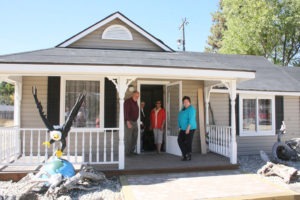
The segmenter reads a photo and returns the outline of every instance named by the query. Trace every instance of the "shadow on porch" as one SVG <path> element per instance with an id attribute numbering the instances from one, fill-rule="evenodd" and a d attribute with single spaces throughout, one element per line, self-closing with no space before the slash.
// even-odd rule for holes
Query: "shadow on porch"
<path id="1" fill-rule="evenodd" d="M 125 159 L 125 170 L 118 170 L 117 165 L 93 165 L 96 169 L 103 172 L 108 176 L 118 175 L 141 174 L 166 173 L 174 173 L 183 172 L 200 171 L 225 170 L 234 169 L 238 169 L 239 165 L 235 164 L 231 164 L 229 158 L 213 153 L 204 154 L 197 153 L 193 153 L 192 157 L 192 161 L 181 161 L 179 156 L 172 155 L 166 153 L 158 154 L 150 152 L 151 153 L 144 153 L 137 155 L 127 156 Z"/>

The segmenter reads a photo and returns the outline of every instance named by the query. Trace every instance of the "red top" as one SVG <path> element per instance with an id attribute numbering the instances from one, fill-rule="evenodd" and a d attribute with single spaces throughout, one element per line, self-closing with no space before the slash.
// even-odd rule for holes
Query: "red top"
<path id="1" fill-rule="evenodd" d="M 154 128 L 158 128 L 158 129 L 162 128 L 163 123 L 166 119 L 166 114 L 164 109 L 162 107 L 156 114 L 156 109 L 154 108 L 151 112 L 150 117 L 151 127 Z"/>

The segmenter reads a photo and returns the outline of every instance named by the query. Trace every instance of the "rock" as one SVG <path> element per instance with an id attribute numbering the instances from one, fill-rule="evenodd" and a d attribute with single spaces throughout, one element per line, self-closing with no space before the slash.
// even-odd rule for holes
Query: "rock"
<path id="1" fill-rule="evenodd" d="M 290 180 L 294 180 L 298 178 L 297 175 L 298 170 L 292 167 L 290 167 L 280 164 L 276 164 L 271 162 L 267 162 L 261 169 L 259 169 L 257 173 L 266 176 L 278 176 L 282 178 L 283 178 L 284 182 L 289 183 L 292 181 Z"/>

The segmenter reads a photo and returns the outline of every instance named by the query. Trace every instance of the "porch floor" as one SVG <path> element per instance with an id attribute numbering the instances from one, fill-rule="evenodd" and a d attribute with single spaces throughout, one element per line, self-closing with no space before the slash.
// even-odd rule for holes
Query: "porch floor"
<path id="1" fill-rule="evenodd" d="M 239 166 L 231 164 L 228 158 L 217 154 L 211 153 L 205 154 L 203 155 L 199 153 L 193 153 L 191 161 L 181 161 L 181 157 L 165 153 L 158 154 L 153 152 L 149 152 L 145 153 L 141 153 L 140 155 L 134 155 L 125 157 L 125 170 L 118 170 L 118 165 L 93 165 L 97 170 L 102 171 L 108 176 L 115 175 L 141 174 L 162 173 L 182 172 L 199 171 L 224 170 L 233 169 L 238 169 Z"/>
<path id="2" fill-rule="evenodd" d="M 139 155 L 125 156 L 125 170 L 118 170 L 118 164 L 103 164 L 99 165 L 95 164 L 92 165 L 96 170 L 104 172 L 108 176 L 123 175 L 142 174 L 165 173 L 176 173 L 183 172 L 202 171 L 223 170 L 238 169 L 239 166 L 231 164 L 228 158 L 214 153 L 209 153 L 203 155 L 199 153 L 193 153 L 191 161 L 181 161 L 179 156 L 177 156 L 166 153 L 157 154 L 153 152 L 146 152 Z M 12 166 L 0 166 L 0 179 L 4 179 L 7 180 L 12 179 L 17 180 L 13 176 L 21 177 L 25 176 L 28 172 L 37 172 L 42 165 L 32 166 L 16 166 L 10 165 Z M 81 165 L 74 165 L 76 170 L 80 170 Z"/>

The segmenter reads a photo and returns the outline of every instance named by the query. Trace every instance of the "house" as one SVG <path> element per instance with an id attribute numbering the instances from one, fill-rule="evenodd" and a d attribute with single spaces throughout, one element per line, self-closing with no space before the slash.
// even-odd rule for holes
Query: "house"
<path id="1" fill-rule="evenodd" d="M 199 127 L 194 136 L 193 151 L 199 153 L 206 153 L 205 135 L 207 131 L 209 136 L 208 149 L 229 158 L 231 163 L 237 163 L 237 155 L 256 153 L 261 149 L 269 152 L 276 137 L 275 133 L 283 119 L 287 125 L 287 137 L 295 137 L 299 134 L 300 106 L 300 89 L 299 70 L 276 67 L 263 57 L 240 55 L 226 55 L 192 52 L 177 52 L 152 35 L 119 12 L 116 12 L 61 43 L 53 48 L 0 56 L 0 79 L 15 84 L 14 128 L 0 128 L 1 137 L 0 162 L 7 164 L 19 157 L 30 157 L 30 163 L 42 162 L 41 158 L 47 159 L 52 152 L 40 144 L 49 138 L 46 130 L 38 114 L 31 92 L 32 86 L 37 86 L 39 98 L 50 121 L 54 124 L 62 124 L 77 95 L 84 90 L 88 94 L 80 112 L 82 119 L 75 122 L 67 141 L 66 156 L 78 163 L 118 164 L 119 169 L 124 169 L 124 120 L 123 106 L 124 100 L 130 96 L 132 87 L 140 91 L 142 100 L 150 107 L 156 99 L 161 99 L 167 111 L 167 119 L 165 139 L 165 151 L 170 154 L 181 155 L 177 143 L 177 114 L 181 107 L 182 95 L 189 95 L 198 112 L 197 118 Z M 137 152 L 140 153 L 140 138 L 138 138 Z"/>

